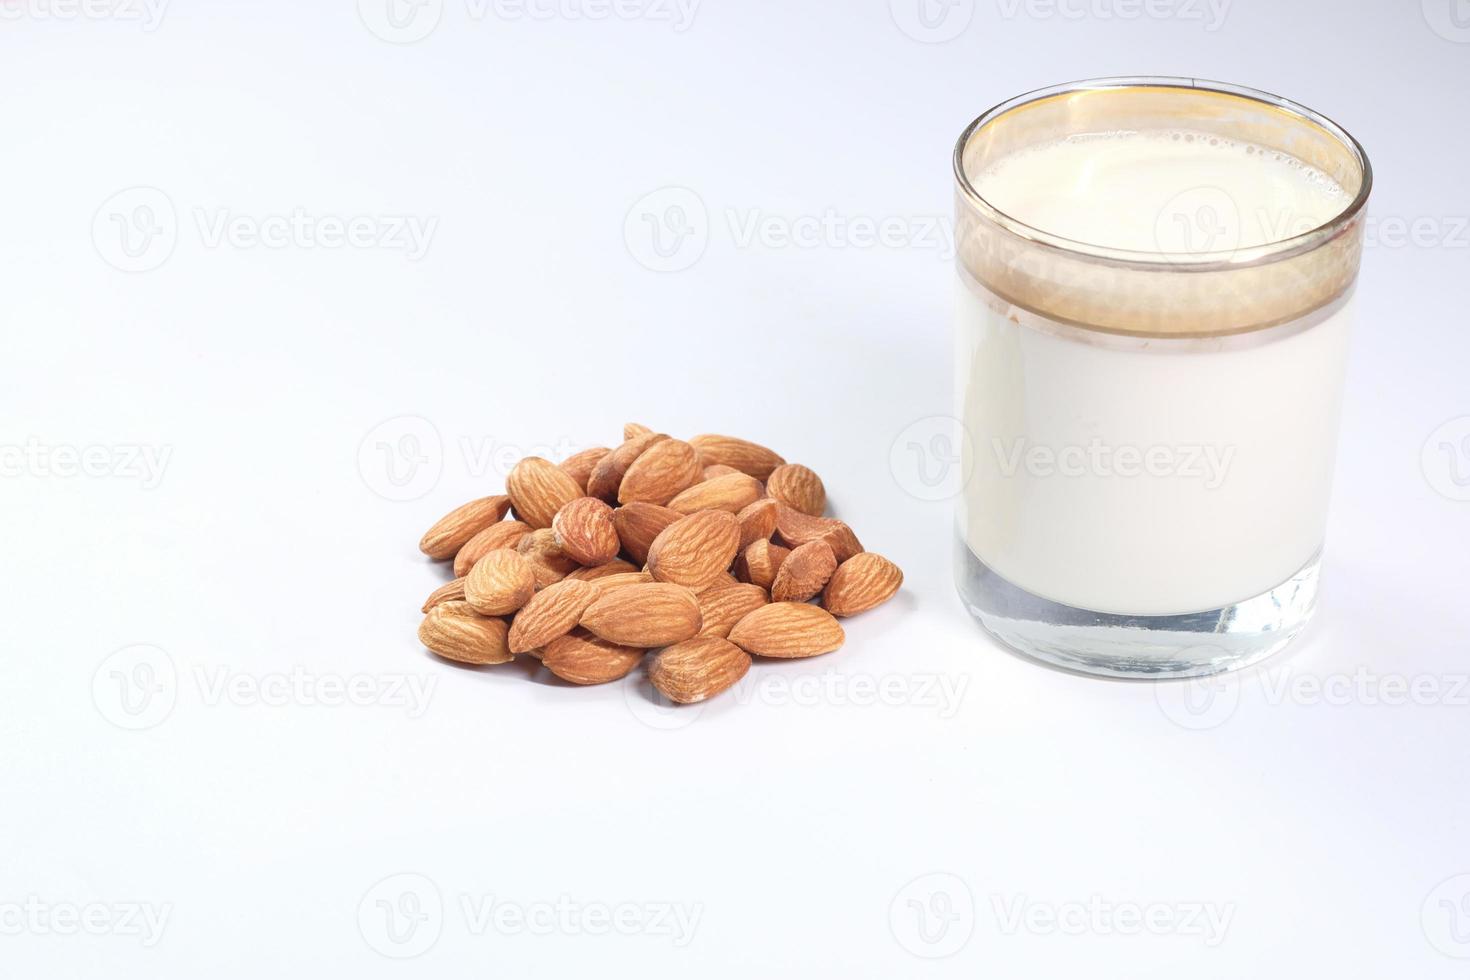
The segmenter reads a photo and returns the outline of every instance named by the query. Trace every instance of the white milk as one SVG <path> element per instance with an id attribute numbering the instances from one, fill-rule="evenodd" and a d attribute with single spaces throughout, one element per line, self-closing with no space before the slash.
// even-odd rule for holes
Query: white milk
<path id="1" fill-rule="evenodd" d="M 1259 595 L 1281 584 L 1314 558 L 1323 541 L 1351 307 L 1343 302 L 1301 321 L 1229 338 L 1124 338 L 1057 324 L 1004 304 L 968 283 L 960 289 L 958 362 L 961 417 L 968 431 L 971 473 L 960 510 L 960 532 L 973 553 L 1001 577 L 1043 598 L 1100 612 L 1157 615 L 1217 609 Z M 1074 241 L 1132 251 L 1193 253 L 1263 245 L 1317 227 L 1341 212 L 1350 199 L 1332 179 L 1282 155 L 1204 135 L 1127 133 L 1076 137 L 1016 153 L 971 178 L 979 194 L 1011 218 Z"/>

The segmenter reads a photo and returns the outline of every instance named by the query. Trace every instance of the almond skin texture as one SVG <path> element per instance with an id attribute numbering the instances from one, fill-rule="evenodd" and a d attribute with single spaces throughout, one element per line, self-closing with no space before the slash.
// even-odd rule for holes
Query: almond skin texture
<path id="1" fill-rule="evenodd" d="M 431 593 L 424 602 L 421 611 L 427 613 L 434 607 L 444 602 L 451 601 L 464 601 L 464 588 L 465 578 L 458 577 L 453 580 L 440 586 Z"/>
<path id="2" fill-rule="evenodd" d="M 844 629 L 826 609 L 806 603 L 788 602 L 774 602 L 745 615 L 730 631 L 729 640 L 750 654 L 779 658 L 803 658 L 833 651 L 843 645 Z"/>
<path id="3" fill-rule="evenodd" d="M 711 584 L 727 570 L 739 549 L 739 525 L 734 515 L 721 511 L 703 511 L 678 520 L 666 528 L 654 539 L 648 551 L 647 568 L 657 581 L 682 585 L 697 591 Z"/>
<path id="4" fill-rule="evenodd" d="M 816 473 L 807 467 L 799 464 L 785 464 L 775 468 L 767 479 L 766 488 L 769 496 L 805 514 L 812 516 L 822 516 L 826 505 L 826 493 L 824 485 Z"/>
<path id="5" fill-rule="evenodd" d="M 456 508 L 433 525 L 423 536 L 419 545 L 421 551 L 430 557 L 439 560 L 452 558 L 462 546 L 483 529 L 503 519 L 511 503 L 511 498 L 504 495 L 495 495 L 471 501 Z"/>
<path id="6" fill-rule="evenodd" d="M 667 435 L 656 433 L 646 433 L 627 440 L 601 459 L 592 470 L 586 489 L 587 494 L 611 502 L 616 500 L 618 491 L 625 474 L 636 458 L 654 443 L 668 439 Z"/>
<path id="7" fill-rule="evenodd" d="M 598 598 L 599 591 L 589 583 L 573 580 L 564 580 L 548 586 L 539 592 L 517 613 L 512 621 L 508 637 L 510 650 L 515 653 L 522 653 L 545 646 L 553 640 L 570 632 L 590 605 Z"/>
<path id="8" fill-rule="evenodd" d="M 655 582 L 630 585 L 601 592 L 600 597 L 587 608 L 581 619 L 581 625 L 597 636 L 620 645 L 642 648 L 666 646 L 694 636 L 699 632 L 702 622 L 699 606 L 693 593 L 679 586 Z"/>
<path id="9" fill-rule="evenodd" d="M 649 676 L 654 687 L 673 702 L 686 704 L 703 701 L 730 688 L 746 674 L 752 663 L 750 656 L 727 640 L 712 636 L 702 636 L 665 648 L 650 663 Z"/>
<path id="10" fill-rule="evenodd" d="M 612 450 L 605 447 L 593 447 L 576 453 L 564 460 L 558 465 L 580 486 L 585 494 L 590 476 L 597 463 Z"/>
<path id="11" fill-rule="evenodd" d="M 785 504 L 778 504 L 776 534 L 785 545 L 794 548 L 813 540 L 822 539 L 828 543 L 839 563 L 864 550 L 849 526 L 836 519 L 807 515 Z"/>
<path id="12" fill-rule="evenodd" d="M 652 576 L 645 571 L 635 570 L 596 578 L 589 580 L 602 594 L 614 589 L 630 585 L 651 583 L 655 582 Z"/>
<path id="13" fill-rule="evenodd" d="M 623 548 L 634 562 L 640 564 L 646 562 L 650 545 L 659 533 L 682 517 L 678 512 L 655 504 L 636 502 L 613 510 L 612 520 Z"/>
<path id="14" fill-rule="evenodd" d="M 516 550 L 531 562 L 536 576 L 536 587 L 540 589 L 561 580 L 579 567 L 578 563 L 564 553 L 556 543 L 554 533 L 549 527 L 533 531 L 524 536 L 518 544 Z"/>
<path id="15" fill-rule="evenodd" d="M 652 434 L 653 430 L 641 424 L 630 422 L 623 425 L 623 437 L 624 441 L 630 440 L 639 436 Z"/>
<path id="16" fill-rule="evenodd" d="M 676 495 L 667 505 L 671 509 L 685 515 L 704 510 L 721 510 L 736 514 L 761 498 L 763 491 L 760 481 L 746 474 L 735 472 L 699 482 Z"/>
<path id="17" fill-rule="evenodd" d="M 620 542 L 611 518 L 612 508 L 605 502 L 595 497 L 580 497 L 569 502 L 558 511 L 552 523 L 555 541 L 564 553 L 582 565 L 593 566 L 605 564 L 615 558 L 620 548 Z"/>
<path id="18" fill-rule="evenodd" d="M 830 546 L 822 538 L 793 549 L 780 565 L 771 588 L 771 600 L 779 602 L 803 602 L 817 595 L 836 571 L 838 564 Z"/>
<path id="19" fill-rule="evenodd" d="M 622 574 L 633 573 L 641 574 L 638 568 L 628 562 L 621 559 L 614 559 L 601 565 L 585 567 L 577 569 L 568 574 L 566 578 L 592 582 L 605 578 Z"/>
<path id="20" fill-rule="evenodd" d="M 717 585 L 698 594 L 697 598 L 702 618 L 702 625 L 699 635 L 726 637 L 733 625 L 750 612 L 766 604 L 769 600 L 765 590 L 758 586 L 743 583 Z"/>
<path id="21" fill-rule="evenodd" d="M 555 514 L 570 501 L 584 495 L 576 481 L 562 469 L 543 458 L 533 456 L 522 459 L 509 473 L 506 480 L 507 490 L 518 518 L 535 529 L 550 527 Z"/>
<path id="22" fill-rule="evenodd" d="M 779 502 L 770 497 L 757 500 L 736 514 L 741 527 L 740 548 L 742 552 L 755 540 L 768 539 L 775 533 L 778 514 Z"/>
<path id="23" fill-rule="evenodd" d="M 489 551 L 503 548 L 514 549 L 521 539 L 532 530 L 529 526 L 518 520 L 503 520 L 485 528 L 468 541 L 455 555 L 453 567 L 455 576 L 466 575 L 477 560 Z"/>
<path id="24" fill-rule="evenodd" d="M 495 664 L 509 662 L 514 656 L 509 649 L 507 641 L 508 630 L 505 620 L 479 615 L 464 602 L 448 601 L 433 607 L 419 627 L 418 636 L 423 645 L 436 654 L 447 659 L 470 664 Z"/>
<path id="25" fill-rule="evenodd" d="M 535 571 L 531 562 L 517 552 L 506 549 L 498 549 L 487 553 L 474 565 L 464 582 L 465 601 L 478 613 L 493 616 L 509 615 L 522 607 L 535 595 L 536 581 Z"/>
<path id="26" fill-rule="evenodd" d="M 839 566 L 826 586 L 823 596 L 823 605 L 835 616 L 850 616 L 873 608 L 891 598 L 899 589 L 903 580 L 903 573 L 894 563 L 876 553 L 864 552 L 850 558 Z"/>
<path id="27" fill-rule="evenodd" d="M 727 465 L 764 481 L 776 467 L 785 463 L 784 459 L 772 451 L 758 444 L 734 437 L 707 434 L 693 437 L 690 442 L 699 452 L 704 465 Z"/>
<path id="28" fill-rule="evenodd" d="M 702 479 L 703 467 L 693 447 L 682 440 L 666 439 L 654 443 L 636 458 L 628 468 L 618 489 L 618 503 L 625 504 L 640 500 L 664 506 L 679 493 Z"/>
<path id="29" fill-rule="evenodd" d="M 703 474 L 703 479 L 707 481 L 716 478 L 715 477 L 741 472 L 732 467 L 721 464 L 712 464 L 704 467 Z"/>
<path id="30" fill-rule="evenodd" d="M 753 542 L 743 551 L 736 565 L 737 577 L 742 581 L 756 585 L 767 590 L 772 588 L 780 567 L 789 555 L 791 550 L 764 539 Z"/>
<path id="31" fill-rule="evenodd" d="M 555 675 L 574 684 L 585 685 L 601 684 L 621 679 L 640 663 L 645 653 L 643 649 L 619 645 L 597 637 L 584 629 L 580 628 L 545 645 L 541 653 L 542 663 Z"/>

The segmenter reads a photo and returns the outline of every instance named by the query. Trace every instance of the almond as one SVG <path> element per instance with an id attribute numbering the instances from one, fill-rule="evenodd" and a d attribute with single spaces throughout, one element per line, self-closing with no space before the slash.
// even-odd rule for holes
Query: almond
<path id="1" fill-rule="evenodd" d="M 741 472 L 735 468 L 722 464 L 712 464 L 704 467 L 702 474 L 705 481 L 717 478 L 715 477 Z"/>
<path id="2" fill-rule="evenodd" d="M 836 519 L 807 515 L 788 505 L 778 503 L 776 533 L 783 543 L 794 548 L 813 540 L 822 539 L 827 541 L 839 563 L 862 551 L 862 546 L 849 526 Z"/>
<path id="3" fill-rule="evenodd" d="M 676 495 L 667 505 L 671 509 L 687 515 L 703 510 L 721 510 L 736 514 L 761 498 L 763 491 L 760 481 L 746 474 L 735 472 L 699 482 Z"/>
<path id="4" fill-rule="evenodd" d="M 593 447 L 573 454 L 558 464 L 578 485 L 585 494 L 590 476 L 597 463 L 612 450 L 605 447 Z"/>
<path id="5" fill-rule="evenodd" d="M 652 434 L 653 430 L 645 426 L 638 423 L 629 422 L 624 424 L 623 429 L 623 437 L 624 441 L 630 440 L 640 436 Z"/>
<path id="6" fill-rule="evenodd" d="M 556 543 L 554 532 L 548 527 L 527 533 L 518 544 L 516 550 L 532 563 L 538 589 L 561 580 L 579 567 L 578 563 L 564 553 Z"/>
<path id="7" fill-rule="evenodd" d="M 621 645 L 644 648 L 665 646 L 695 636 L 701 628 L 701 614 L 694 594 L 681 586 L 654 582 L 630 585 L 605 591 L 582 614 L 581 625 L 597 636 Z"/>
<path id="8" fill-rule="evenodd" d="M 617 498 L 621 505 L 640 500 L 664 506 L 680 492 L 702 479 L 703 467 L 693 447 L 682 440 L 664 439 L 652 444 L 632 462 L 628 468 L 618 489 Z"/>
<path id="9" fill-rule="evenodd" d="M 504 620 L 480 615 L 462 601 L 448 601 L 433 607 L 420 625 L 418 636 L 423 645 L 436 654 L 447 659 L 470 664 L 495 664 L 508 662 L 514 658 L 507 644 L 508 628 Z"/>
<path id="10" fill-rule="evenodd" d="M 647 560 L 648 550 L 654 539 L 662 531 L 683 516 L 668 508 L 644 502 L 635 502 L 613 510 L 612 519 L 623 548 L 634 562 L 641 564 Z"/>
<path id="11" fill-rule="evenodd" d="M 573 580 L 564 580 L 550 585 L 540 591 L 517 612 L 511 623 L 508 639 L 511 652 L 521 653 L 545 646 L 553 640 L 571 631 L 587 609 L 598 597 L 599 591 L 589 583 Z"/>
<path id="12" fill-rule="evenodd" d="M 627 440 L 601 459 L 592 470 L 586 489 L 587 495 L 610 501 L 616 500 L 619 488 L 626 472 L 639 455 L 656 442 L 668 439 L 667 435 L 656 433 L 647 433 Z"/>
<path id="13" fill-rule="evenodd" d="M 821 516 L 825 510 L 826 492 L 822 481 L 814 471 L 800 464 L 783 464 L 772 471 L 766 482 L 766 489 L 769 496 L 805 514 L 812 516 Z"/>
<path id="14" fill-rule="evenodd" d="M 845 617 L 869 610 L 884 602 L 897 592 L 903 582 L 903 573 L 894 563 L 876 553 L 864 552 L 853 556 L 840 565 L 827 584 L 823 596 L 823 604 L 834 616 Z"/>
<path id="15" fill-rule="evenodd" d="M 569 573 L 566 578 L 592 582 L 620 574 L 635 573 L 641 574 L 637 567 L 628 562 L 621 559 L 614 559 L 601 565 L 579 568 Z"/>
<path id="16" fill-rule="evenodd" d="M 629 585 L 651 583 L 655 581 L 647 571 L 629 571 L 588 580 L 602 593 Z"/>
<path id="17" fill-rule="evenodd" d="M 832 576 L 838 565 L 832 550 L 825 540 L 818 539 L 794 548 L 780 565 L 771 588 L 771 599 L 778 602 L 804 602 L 818 594 Z"/>
<path id="18" fill-rule="evenodd" d="M 593 566 L 605 564 L 615 558 L 620 548 L 620 542 L 611 518 L 612 508 L 605 502 L 595 497 L 578 497 L 561 508 L 553 519 L 552 526 L 556 543 L 564 553 L 582 565 Z"/>
<path id="19" fill-rule="evenodd" d="M 435 606 L 448 601 L 462 601 L 464 597 L 464 588 L 465 578 L 458 577 L 453 580 L 442 585 L 433 591 L 424 602 L 421 611 L 426 613 Z"/>
<path id="20" fill-rule="evenodd" d="M 736 575 L 740 580 L 768 590 L 772 588 L 781 565 L 790 554 L 790 550 L 765 539 L 752 542 L 742 553 L 736 564 Z"/>
<path id="21" fill-rule="evenodd" d="M 471 607 L 481 614 L 495 616 L 511 614 L 525 605 L 536 592 L 536 576 L 533 564 L 519 553 L 506 549 L 498 549 L 486 553 L 475 564 L 466 578 L 464 588 L 465 599 Z"/>
<path id="22" fill-rule="evenodd" d="M 567 472 L 541 457 L 532 456 L 521 459 L 506 477 L 507 490 L 518 517 L 534 529 L 550 527 L 555 515 L 566 503 L 583 495 L 582 489 Z"/>
<path id="23" fill-rule="evenodd" d="M 733 686 L 748 672 L 752 661 L 748 654 L 725 639 L 712 636 L 701 636 L 668 647 L 655 656 L 649 667 L 649 677 L 655 688 L 672 701 L 679 703 L 693 703 L 705 700 Z"/>
<path id="24" fill-rule="evenodd" d="M 784 459 L 769 449 L 749 441 L 728 436 L 707 434 L 696 436 L 689 441 L 698 451 L 704 465 L 727 465 L 764 481 L 776 467 L 785 463 Z"/>
<path id="25" fill-rule="evenodd" d="M 754 585 L 743 583 L 734 583 L 710 588 L 698 594 L 697 599 L 702 619 L 701 636 L 727 636 L 732 626 L 745 615 L 768 602 L 768 597 L 764 589 Z"/>
<path id="26" fill-rule="evenodd" d="M 734 515 L 721 511 L 703 511 L 676 521 L 659 533 L 650 546 L 646 565 L 655 579 L 698 590 L 712 583 L 729 567 L 737 552 L 739 543 L 739 526 Z"/>
<path id="27" fill-rule="evenodd" d="M 777 658 L 802 658 L 833 651 L 842 645 L 844 638 L 843 628 L 828 611 L 816 605 L 794 602 L 774 602 L 750 612 L 732 627 L 728 639 L 748 653 Z"/>
<path id="28" fill-rule="evenodd" d="M 640 648 L 623 646 L 600 638 L 581 627 L 545 645 L 541 657 L 543 664 L 556 676 L 578 685 L 590 685 L 611 682 L 626 676 L 642 659 L 645 651 Z"/>
<path id="29" fill-rule="evenodd" d="M 503 548 L 514 549 L 521 539 L 532 530 L 529 526 L 518 520 L 503 520 L 485 528 L 463 545 L 455 555 L 453 567 L 455 576 L 465 576 L 480 557 L 489 551 Z"/>
<path id="30" fill-rule="evenodd" d="M 754 502 L 736 514 L 741 527 L 740 548 L 742 552 L 755 540 L 768 539 L 775 533 L 779 503 L 772 498 L 764 498 Z"/>
<path id="31" fill-rule="evenodd" d="M 456 508 L 436 522 L 423 536 L 419 545 L 421 551 L 432 558 L 441 560 L 450 558 L 467 542 L 482 529 L 503 519 L 512 500 L 506 495 L 495 495 L 471 501 Z"/>

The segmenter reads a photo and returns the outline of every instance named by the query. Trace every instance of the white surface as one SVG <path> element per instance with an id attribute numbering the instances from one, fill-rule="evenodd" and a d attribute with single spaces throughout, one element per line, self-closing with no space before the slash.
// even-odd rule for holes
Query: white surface
<path id="1" fill-rule="evenodd" d="M 409 45 L 380 41 L 350 3 L 174 2 L 156 27 L 8 0 L 0 56 L 6 118 L 0 419 L 6 446 L 97 447 L 89 478 L 7 449 L 0 722 L 0 963 L 15 976 L 757 976 L 1461 976 L 1470 944 L 1465 658 L 1470 398 L 1467 385 L 1464 93 L 1470 49 L 1448 3 L 1217 2 L 1164 5 L 955 3 L 923 21 L 904 3 L 701 3 L 685 26 L 653 17 L 530 16 L 517 7 L 430 1 L 437 28 Z M 962 125 L 991 103 L 1045 83 L 1138 70 L 1218 77 L 1278 91 L 1337 117 L 1371 150 L 1379 180 L 1355 337 L 1320 620 L 1291 652 L 1191 714 L 1187 687 L 1110 684 L 1044 670 L 1000 652 L 965 618 L 949 584 L 950 513 L 894 442 L 926 441 L 950 407 L 949 262 L 934 231 L 950 211 L 949 150 Z M 419 601 L 441 578 L 412 547 L 426 524 L 460 500 L 498 487 L 500 452 L 608 441 L 631 418 L 677 433 L 729 430 L 767 442 L 824 474 L 839 513 L 909 574 L 901 600 L 853 624 L 846 649 L 816 662 L 759 666 L 752 688 L 666 723 L 619 687 L 574 690 L 516 668 L 475 672 L 436 663 L 413 642 Z M 421 259 L 386 247 L 311 247 L 305 235 L 361 215 L 368 242 L 397 215 L 437 221 Z M 563 922 L 517 932 L 513 917 L 561 902 L 621 916 L 627 936 Z M 142 662 L 163 689 L 128 731 L 112 673 Z M 427 463 L 396 487 L 374 447 L 417 434 Z M 660 257 L 642 219 L 684 206 L 685 247 Z M 172 233 L 127 256 L 110 215 L 146 217 Z M 394 944 L 378 904 L 420 894 L 419 930 Z M 130 446 L 169 452 L 154 487 L 111 460 Z M 278 687 L 294 673 L 318 685 L 358 680 L 366 705 L 329 705 L 331 687 Z M 1148 912 L 1167 934 L 1128 934 L 1127 911 Z M 153 944 L 127 904 L 168 916 Z M 434 685 L 416 717 L 394 683 Z M 699 909 L 691 938 L 656 909 Z M 92 902 L 94 935 L 60 933 Z M 1222 937 L 1209 932 L 1199 908 L 1230 916 Z M 1089 907 L 1126 913 L 1102 925 Z"/>

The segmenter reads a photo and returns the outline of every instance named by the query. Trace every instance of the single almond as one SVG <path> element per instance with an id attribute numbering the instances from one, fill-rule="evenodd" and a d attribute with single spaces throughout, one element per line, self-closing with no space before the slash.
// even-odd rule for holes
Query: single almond
<path id="1" fill-rule="evenodd" d="M 466 578 L 464 587 L 465 599 L 472 608 L 485 615 L 497 616 L 510 614 L 523 607 L 536 592 L 536 575 L 532 562 L 517 552 L 507 549 L 498 549 L 486 553 L 474 565 Z"/>
<path id="2" fill-rule="evenodd" d="M 839 565 L 832 550 L 824 539 L 816 539 L 793 549 L 781 564 L 771 587 L 771 599 L 778 602 L 804 602 L 819 594 Z"/>
<path id="3" fill-rule="evenodd" d="M 440 586 L 431 593 L 424 602 L 421 611 L 426 613 L 434 607 L 444 602 L 464 600 L 464 588 L 465 578 L 458 577 Z"/>
<path id="4" fill-rule="evenodd" d="M 716 477 L 741 472 L 735 468 L 721 464 L 713 464 L 704 467 L 702 473 L 703 479 L 707 481 L 716 478 Z"/>
<path id="5" fill-rule="evenodd" d="M 667 505 L 671 509 L 685 515 L 704 510 L 721 510 L 736 514 L 762 497 L 763 489 L 759 480 L 738 471 L 699 482 L 677 494 Z"/>
<path id="6" fill-rule="evenodd" d="M 849 526 L 842 521 L 831 518 L 807 515 L 786 504 L 778 503 L 776 533 L 784 545 L 794 548 L 813 540 L 822 539 L 828 543 L 839 563 L 862 551 L 862 546 Z"/>
<path id="7" fill-rule="evenodd" d="M 623 439 L 626 441 L 644 435 L 652 434 L 653 430 L 638 423 L 630 422 L 623 425 Z"/>
<path id="8" fill-rule="evenodd" d="M 745 615 L 769 601 L 765 590 L 758 586 L 744 583 L 734 583 L 710 588 L 696 595 L 702 618 L 701 636 L 727 636 L 732 626 Z"/>
<path id="9" fill-rule="evenodd" d="M 701 615 L 695 595 L 687 589 L 676 585 L 655 583 L 629 585 L 600 592 L 600 596 L 582 614 L 581 625 L 599 637 L 617 644 L 645 649 L 664 646 L 695 636 L 701 628 Z"/>
<path id="10" fill-rule="evenodd" d="M 721 573 L 713 580 L 708 584 L 697 590 L 693 590 L 697 595 L 715 588 L 721 588 L 734 585 L 744 584 L 730 572 L 726 571 Z"/>
<path id="11" fill-rule="evenodd" d="M 748 671 L 752 662 L 749 655 L 727 640 L 714 636 L 701 636 L 667 647 L 655 656 L 650 665 L 649 676 L 654 687 L 672 701 L 679 703 L 697 703 L 733 687 Z"/>
<path id="12" fill-rule="evenodd" d="M 466 575 L 480 557 L 489 551 L 505 548 L 514 549 L 521 539 L 532 530 L 529 526 L 518 520 L 502 520 L 483 529 L 462 546 L 454 557 L 453 569 L 456 576 Z"/>
<path id="13" fill-rule="evenodd" d="M 739 540 L 739 525 L 734 515 L 721 511 L 702 511 L 676 521 L 660 532 L 649 547 L 647 566 L 655 579 L 698 590 L 712 583 L 728 569 L 738 550 Z"/>
<path id="14" fill-rule="evenodd" d="M 553 640 L 571 631 L 587 609 L 598 597 L 599 591 L 589 583 L 575 580 L 564 580 L 552 584 L 541 590 L 517 612 L 511 623 L 508 639 L 511 652 L 521 653 L 545 646 Z"/>
<path id="15" fill-rule="evenodd" d="M 583 567 L 572 571 L 565 577 L 590 582 L 621 574 L 639 573 L 638 568 L 630 563 L 621 559 L 614 559 L 601 565 Z"/>
<path id="16" fill-rule="evenodd" d="M 555 514 L 568 502 L 583 495 L 583 490 L 567 472 L 542 457 L 525 457 L 513 467 L 506 479 L 507 490 L 519 519 L 536 529 L 550 527 Z"/>
<path id="17" fill-rule="evenodd" d="M 613 510 L 612 519 L 623 549 L 635 563 L 642 564 L 647 560 L 649 547 L 658 534 L 683 516 L 679 512 L 651 503 L 635 502 Z"/>
<path id="18" fill-rule="evenodd" d="M 803 658 L 833 651 L 843 645 L 844 629 L 827 610 L 813 604 L 793 602 L 773 602 L 749 613 L 734 625 L 729 634 L 729 640 L 749 653 L 773 658 Z"/>
<path id="19" fill-rule="evenodd" d="M 727 465 L 764 481 L 776 467 L 786 463 L 782 457 L 763 446 L 749 441 L 729 436 L 707 434 L 696 436 L 689 441 L 698 451 L 704 465 Z"/>
<path id="20" fill-rule="evenodd" d="M 773 498 L 809 516 L 822 516 L 826 505 L 826 492 L 822 481 L 813 470 L 800 464 L 783 464 L 772 471 L 766 482 L 766 492 Z"/>
<path id="21" fill-rule="evenodd" d="M 647 433 L 628 439 L 605 456 L 594 466 L 586 487 L 586 494 L 611 502 L 616 500 L 620 485 L 628 469 L 638 456 L 653 444 L 668 439 L 667 435 L 659 433 Z"/>
<path id="22" fill-rule="evenodd" d="M 578 497 L 562 507 L 553 519 L 552 526 L 556 542 L 562 551 L 582 565 L 593 566 L 605 564 L 615 558 L 620 548 L 620 541 L 611 519 L 612 508 L 605 501 L 592 497 Z"/>
<path id="23" fill-rule="evenodd" d="M 527 533 L 518 544 L 516 550 L 532 563 L 536 578 L 536 587 L 540 589 L 563 579 L 580 566 L 574 559 L 564 553 L 556 543 L 554 532 L 548 527 Z"/>
<path id="24" fill-rule="evenodd" d="M 510 497 L 503 495 L 495 495 L 474 500 L 457 507 L 439 520 L 423 535 L 419 545 L 421 551 L 432 558 L 441 560 L 450 558 L 467 542 L 482 529 L 503 519 L 511 503 Z"/>
<path id="25" fill-rule="evenodd" d="M 603 593 L 614 589 L 632 585 L 650 583 L 655 581 L 649 572 L 638 570 L 609 575 L 588 580 Z"/>
<path id="26" fill-rule="evenodd" d="M 602 684 L 620 679 L 632 671 L 643 658 L 645 650 L 616 644 L 596 636 L 585 629 L 579 628 L 552 641 L 541 650 L 541 662 L 555 675 L 572 683 L 583 685 Z"/>
<path id="27" fill-rule="evenodd" d="M 682 491 L 698 482 L 702 477 L 703 467 L 695 450 L 689 443 L 675 439 L 665 439 L 652 444 L 632 462 L 628 468 L 618 489 L 617 499 L 620 504 L 642 501 L 664 505 Z"/>
<path id="28" fill-rule="evenodd" d="M 473 610 L 467 603 L 460 601 L 448 601 L 432 607 L 418 629 L 418 637 L 426 648 L 443 658 L 470 664 L 495 664 L 509 662 L 514 656 L 507 645 L 508 627 L 503 619 L 483 616 Z"/>
<path id="29" fill-rule="evenodd" d="M 779 503 L 775 499 L 767 497 L 756 501 L 747 506 L 736 514 L 741 527 L 740 548 L 742 552 L 754 541 L 769 538 L 775 533 Z"/>
<path id="30" fill-rule="evenodd" d="M 558 464 L 578 485 L 585 492 L 592 472 L 598 462 L 612 450 L 605 447 L 593 447 L 578 452 L 570 456 Z"/>
<path id="31" fill-rule="evenodd" d="M 765 539 L 760 539 L 752 543 L 743 551 L 736 564 L 736 575 L 739 580 L 756 585 L 767 590 L 772 588 L 781 565 L 790 554 L 790 550 Z"/>
<path id="32" fill-rule="evenodd" d="M 825 588 L 822 601 L 825 608 L 835 616 L 845 617 L 869 610 L 886 601 L 897 592 L 903 582 L 903 574 L 896 564 L 875 553 L 863 552 L 848 559 L 838 567 Z"/>

